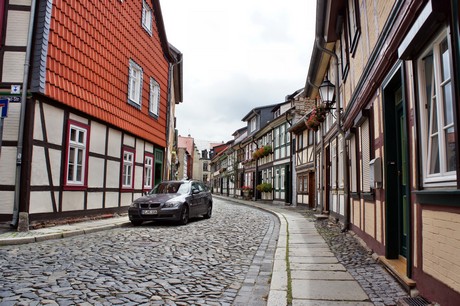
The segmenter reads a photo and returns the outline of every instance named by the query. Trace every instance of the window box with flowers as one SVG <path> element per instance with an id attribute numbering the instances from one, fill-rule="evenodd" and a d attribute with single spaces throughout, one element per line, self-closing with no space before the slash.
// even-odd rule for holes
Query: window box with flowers
<path id="1" fill-rule="evenodd" d="M 257 184 L 256 188 L 258 191 L 263 192 L 272 192 L 273 189 L 271 184 L 269 183 L 262 183 L 258 185 Z"/>
<path id="2" fill-rule="evenodd" d="M 266 146 L 260 148 L 254 152 L 253 153 L 253 157 L 254 159 L 258 159 L 266 156 L 272 153 L 272 147 L 270 145 L 266 145 Z"/>
<path id="3" fill-rule="evenodd" d="M 327 113 L 326 109 L 325 108 L 321 106 L 316 106 L 308 116 L 306 121 L 306 125 L 308 129 L 312 130 L 317 131 L 321 123 L 325 121 Z"/>

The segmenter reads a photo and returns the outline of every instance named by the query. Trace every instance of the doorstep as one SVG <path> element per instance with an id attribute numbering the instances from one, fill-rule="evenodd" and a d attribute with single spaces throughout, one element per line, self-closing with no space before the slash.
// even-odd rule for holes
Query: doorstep
<path id="1" fill-rule="evenodd" d="M 407 264 L 406 259 L 401 257 L 398 259 L 388 259 L 384 256 L 379 256 L 379 260 L 390 273 L 401 283 L 408 292 L 415 288 L 416 282 L 408 277 L 406 276 Z"/>

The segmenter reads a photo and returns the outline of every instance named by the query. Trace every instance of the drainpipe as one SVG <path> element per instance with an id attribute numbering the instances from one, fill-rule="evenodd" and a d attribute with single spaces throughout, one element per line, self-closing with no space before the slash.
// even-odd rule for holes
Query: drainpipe
<path id="1" fill-rule="evenodd" d="M 345 133 L 343 129 L 342 123 L 341 112 L 342 107 L 339 92 L 339 62 L 337 54 L 325 48 L 321 44 L 319 35 L 316 38 L 316 46 L 318 49 L 320 51 L 328 54 L 335 59 L 336 66 L 335 83 L 335 93 L 337 100 L 336 114 L 337 118 L 337 126 L 339 134 L 342 136 L 342 149 L 343 159 L 342 163 L 343 169 L 343 178 L 344 198 L 345 202 L 344 219 L 344 227 L 341 231 L 347 231 L 349 226 L 349 207 L 348 184 L 347 165 L 347 160 L 348 160 L 346 156 L 347 152 L 347 148 L 345 138 Z"/>
<path id="2" fill-rule="evenodd" d="M 256 159 L 255 162 L 255 173 L 253 181 L 254 181 L 253 191 L 254 197 L 254 201 L 257 201 L 257 189 L 256 189 L 258 173 L 258 159 Z M 254 136 L 251 137 L 252 141 L 256 146 L 256 150 L 258 149 L 258 145 L 256 141 L 254 140 Z"/>
<path id="3" fill-rule="evenodd" d="M 320 209 L 320 213 L 322 212 L 322 208 L 319 203 L 322 203 L 323 197 L 323 192 L 321 192 L 319 198 L 316 189 L 317 183 L 315 180 L 315 209 L 321 208 Z M 316 177 L 316 173 L 318 165 L 317 160 L 317 152 L 316 154 L 317 148 L 317 144 L 316 133 L 314 133 L 314 159 L 315 179 Z M 308 76 L 307 81 L 311 86 L 316 88 L 317 90 L 319 87 L 312 83 L 309 77 Z M 322 171 L 319 171 L 319 181 L 322 182 L 322 178 Z M 321 137 L 321 145 L 323 144 L 323 140 Z M 306 118 L 304 118 L 304 122 L 306 125 Z M 324 151 L 324 147 L 322 145 L 322 152 Z M 321 153 L 320 158 L 322 158 L 322 154 Z M 321 186 L 324 186 L 323 185 L 321 182 Z"/>
<path id="4" fill-rule="evenodd" d="M 26 106 L 27 100 L 28 82 L 30 66 L 30 61 L 32 45 L 34 21 L 35 16 L 36 0 L 32 0 L 31 2 L 29 23 L 28 32 L 27 45 L 24 65 L 23 84 L 21 100 L 19 124 L 18 139 L 16 163 L 16 168 L 15 191 L 14 197 L 13 218 L 10 225 L 15 228 L 18 228 L 19 211 L 21 188 L 20 190 L 21 180 L 22 160 L 22 156 L 24 137 L 24 130 Z"/>

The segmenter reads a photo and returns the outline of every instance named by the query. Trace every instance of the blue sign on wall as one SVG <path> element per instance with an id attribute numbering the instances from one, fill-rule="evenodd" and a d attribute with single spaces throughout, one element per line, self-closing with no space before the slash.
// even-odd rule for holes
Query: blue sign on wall
<path id="1" fill-rule="evenodd" d="M 1 118 L 7 117 L 8 108 L 8 104 L 9 100 L 7 99 L 1 99 L 0 102 Z"/>

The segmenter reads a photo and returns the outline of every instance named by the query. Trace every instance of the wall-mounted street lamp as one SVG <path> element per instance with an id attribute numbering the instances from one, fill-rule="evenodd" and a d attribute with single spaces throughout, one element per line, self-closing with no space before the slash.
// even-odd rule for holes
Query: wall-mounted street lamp
<path id="1" fill-rule="evenodd" d="M 319 92 L 320 96 L 323 106 L 326 110 L 330 110 L 334 108 L 332 107 L 335 102 L 334 97 L 335 99 L 335 85 L 333 84 L 326 78 L 323 82 L 319 87 Z"/>

